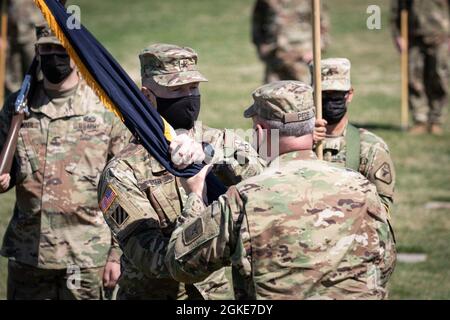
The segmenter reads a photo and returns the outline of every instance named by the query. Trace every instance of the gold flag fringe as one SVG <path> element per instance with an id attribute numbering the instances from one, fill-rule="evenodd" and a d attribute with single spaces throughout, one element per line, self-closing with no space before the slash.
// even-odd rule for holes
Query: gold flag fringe
<path id="1" fill-rule="evenodd" d="M 92 76 L 83 63 L 60 28 L 56 20 L 47 6 L 44 0 L 34 0 L 35 3 L 41 11 L 50 28 L 66 50 L 77 66 L 83 78 L 85 79 L 87 83 L 99 98 L 102 103 L 110 110 L 116 114 L 123 122 L 124 118 L 120 112 L 115 106 L 108 96 Z"/>
<path id="2" fill-rule="evenodd" d="M 124 117 L 108 96 L 90 73 L 76 52 L 73 48 L 58 24 L 44 0 L 33 0 L 42 13 L 49 26 L 75 63 L 78 67 L 79 71 L 89 86 L 95 93 L 106 108 L 113 112 L 123 123 L 124 121 Z M 167 140 L 171 141 L 174 135 L 174 131 L 164 118 L 161 117 L 164 125 L 164 134 Z"/>

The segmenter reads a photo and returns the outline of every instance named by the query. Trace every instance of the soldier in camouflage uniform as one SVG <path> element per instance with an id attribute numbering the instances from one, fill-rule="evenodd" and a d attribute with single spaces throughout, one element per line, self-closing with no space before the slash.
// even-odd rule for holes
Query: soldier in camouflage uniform
<path id="1" fill-rule="evenodd" d="M 309 84 L 310 75 L 308 67 L 308 63 L 312 60 L 313 56 L 312 21 L 312 8 L 310 0 L 257 0 L 253 13 L 252 24 L 252 39 L 257 49 L 258 54 L 261 60 L 266 64 L 265 79 L 266 83 L 279 80 L 299 80 Z M 329 20 L 327 12 L 323 10 L 321 17 L 322 49 L 326 48 L 329 42 Z"/>
<path id="2" fill-rule="evenodd" d="M 213 271 L 225 265 L 233 265 L 233 282 L 237 299 L 381 299 L 387 296 L 386 284 L 393 270 L 396 258 L 395 245 L 387 214 L 376 193 L 375 187 L 359 173 L 332 165 L 326 162 L 317 160 L 312 150 L 314 122 L 314 106 L 311 86 L 295 81 L 279 81 L 264 86 L 253 92 L 254 104 L 243 113 L 247 117 L 252 117 L 260 141 L 266 141 L 264 130 L 279 130 L 279 156 L 271 158 L 267 169 L 260 174 L 229 188 L 227 193 L 206 208 L 201 197 L 206 167 L 196 177 L 180 180 L 189 195 L 183 214 L 185 221 L 173 232 L 166 257 L 166 265 L 173 277 L 186 283 L 200 281 Z"/>
<path id="3" fill-rule="evenodd" d="M 43 18 L 39 10 L 35 5 L 33 0 L 9 0 L 8 5 L 8 38 L 5 86 L 6 89 L 5 94 L 6 98 L 10 94 L 20 89 L 22 80 L 34 57 L 35 53 L 35 49 L 34 45 L 36 41 L 35 30 L 35 26 L 44 22 Z"/>
<path id="4" fill-rule="evenodd" d="M 444 113 L 448 103 L 448 97 L 450 49 L 450 0 L 415 1 L 409 0 L 392 0 L 391 13 L 391 22 L 393 35 L 399 50 L 409 50 L 409 104 L 413 114 L 414 125 L 409 132 L 416 134 L 422 134 L 428 131 L 437 135 L 443 135 L 442 125 L 444 121 Z M 404 7 L 409 13 L 409 36 L 408 49 L 404 48 L 404 44 L 400 35 L 400 12 Z"/>
<path id="5" fill-rule="evenodd" d="M 197 299 L 202 297 L 206 299 L 232 298 L 232 291 L 225 275 L 226 270 L 221 270 L 201 284 L 187 286 L 172 279 L 166 270 L 161 269 L 168 241 L 183 207 L 186 197 L 179 185 L 178 179 L 171 174 L 148 153 L 138 140 L 133 140 L 122 152 L 109 162 L 102 175 L 99 187 L 99 204 L 112 231 L 117 237 L 123 251 L 122 260 L 122 275 L 119 281 L 118 299 Z M 192 137 L 197 136 L 200 141 L 211 146 L 214 151 L 212 162 L 216 164 L 213 171 L 227 184 L 235 183 L 249 176 L 257 175 L 262 170 L 264 163 L 252 149 L 250 145 L 234 135 L 231 130 L 221 130 L 194 125 L 200 110 L 199 82 L 208 81 L 197 69 L 197 53 L 190 48 L 166 44 L 154 44 L 145 49 L 140 55 L 142 83 L 142 91 L 174 129 L 183 130 Z"/>
<path id="6" fill-rule="evenodd" d="M 46 26 L 39 26 L 37 30 L 38 38 L 36 49 L 44 79 L 36 84 L 34 94 L 29 99 L 30 114 L 24 121 L 20 130 L 12 173 L 0 176 L 1 193 L 15 186 L 16 202 L 13 215 L 4 237 L 1 254 L 9 258 L 8 275 L 8 299 L 101 299 L 103 294 L 102 276 L 105 287 L 112 287 L 119 276 L 120 268 L 118 257 L 120 250 L 113 243 L 110 231 L 99 209 L 96 194 L 98 180 L 107 160 L 124 147 L 127 140 L 128 131 L 114 115 L 106 109 L 78 73 L 73 62 L 59 42 Z M 7 100 L 0 114 L 0 146 L 4 144 L 14 110 L 14 102 L 18 93 L 14 93 Z"/>
<path id="7" fill-rule="evenodd" d="M 350 79 L 350 60 L 342 58 L 323 59 L 321 68 L 322 78 L 322 91 L 323 119 L 317 120 L 314 141 L 323 141 L 324 160 L 336 163 L 359 172 L 365 176 L 369 181 L 375 184 L 382 201 L 389 211 L 393 202 L 395 183 L 395 170 L 387 144 L 381 138 L 367 130 L 360 128 L 358 129 L 349 123 L 347 108 L 353 97 L 353 90 Z"/>

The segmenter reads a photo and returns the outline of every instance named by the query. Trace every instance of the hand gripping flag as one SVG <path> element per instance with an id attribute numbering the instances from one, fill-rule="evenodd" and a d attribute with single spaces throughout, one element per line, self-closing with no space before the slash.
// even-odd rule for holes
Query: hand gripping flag
<path id="1" fill-rule="evenodd" d="M 152 156 L 172 174 L 179 177 L 191 177 L 198 173 L 202 165 L 193 165 L 183 170 L 178 170 L 170 160 L 169 144 L 176 132 L 159 114 L 120 65 L 86 28 L 80 24 L 80 28 L 70 28 L 67 22 L 69 18 L 73 19 L 66 11 L 65 7 L 58 0 L 34 0 L 50 27 L 76 64 L 82 76 L 97 95 L 105 106 L 116 114 L 133 134 L 138 137 L 140 142 Z M 208 198 L 209 202 L 217 199 L 219 195 L 225 193 L 226 189 L 223 185 L 211 172 L 207 178 Z"/>

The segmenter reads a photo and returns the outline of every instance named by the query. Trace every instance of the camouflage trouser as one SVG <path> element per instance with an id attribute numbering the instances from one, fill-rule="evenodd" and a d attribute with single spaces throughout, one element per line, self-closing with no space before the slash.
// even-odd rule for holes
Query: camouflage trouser
<path id="1" fill-rule="evenodd" d="M 48 299 L 55 300 L 77 300 L 92 299 L 97 300 L 106 298 L 102 283 L 103 267 L 93 268 L 80 268 L 79 283 L 73 282 L 70 278 L 70 273 L 66 270 L 41 269 L 24 264 L 9 260 L 8 269 L 7 300 L 44 300 Z"/>
<path id="2" fill-rule="evenodd" d="M 187 300 L 201 300 L 202 297 L 196 288 L 192 285 L 185 285 L 172 279 L 164 279 L 150 278 L 140 271 L 122 254 L 121 261 L 121 275 L 119 281 L 119 288 L 117 296 L 117 300 Z"/>
<path id="3" fill-rule="evenodd" d="M 231 268 L 223 268 L 218 271 L 213 273 L 206 279 L 202 282 L 194 285 L 189 285 L 177 282 L 172 279 L 161 279 L 149 278 L 132 265 L 124 256 L 122 256 L 121 265 L 122 270 L 119 282 L 119 288 L 117 296 L 117 300 L 199 300 L 230 300 L 234 298 L 233 288 L 231 278 Z"/>
<path id="4" fill-rule="evenodd" d="M 409 103 L 413 113 L 413 118 L 415 123 L 421 123 L 442 124 L 444 116 L 445 108 L 448 102 L 449 68 L 449 54 L 447 42 L 440 45 L 432 46 L 424 44 L 422 40 L 415 40 L 410 44 L 409 53 L 409 88 L 410 92 L 409 97 Z"/>
<path id="5" fill-rule="evenodd" d="M 275 81 L 286 80 L 297 80 L 309 84 L 311 83 L 311 77 L 308 63 L 302 60 L 297 60 L 293 62 L 284 61 L 280 59 L 276 58 L 274 59 L 266 60 L 265 83 L 270 83 Z"/>
<path id="6" fill-rule="evenodd" d="M 203 281 L 195 284 L 196 287 L 200 292 L 205 300 L 235 300 L 234 294 L 232 272 L 232 267 L 225 267 L 214 272 Z"/>
<path id="7" fill-rule="evenodd" d="M 11 22 L 8 27 L 8 36 L 7 59 L 6 65 L 5 88 L 5 97 L 10 94 L 20 89 L 21 84 L 24 76 L 30 66 L 35 54 L 35 30 L 32 24 L 17 23 Z"/>
<path id="8" fill-rule="evenodd" d="M 124 277 L 122 275 L 119 284 L 119 289 L 117 295 L 117 300 L 203 300 L 202 296 L 193 285 L 187 285 L 179 283 L 174 280 L 170 281 L 166 279 L 149 279 L 141 275 L 139 278 L 131 279 L 129 274 Z"/>

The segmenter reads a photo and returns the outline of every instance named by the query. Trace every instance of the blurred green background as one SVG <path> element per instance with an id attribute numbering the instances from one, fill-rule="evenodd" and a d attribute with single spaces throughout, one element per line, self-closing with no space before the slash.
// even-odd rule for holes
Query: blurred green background
<path id="1" fill-rule="evenodd" d="M 389 29 L 389 0 L 327 0 L 330 11 L 332 44 L 323 57 L 348 57 L 352 63 L 352 80 L 356 95 L 350 107 L 350 116 L 353 122 L 373 130 L 389 144 L 397 171 L 397 186 L 394 209 L 392 213 L 398 248 L 400 252 L 426 253 L 428 259 L 424 262 L 413 264 L 398 263 L 390 284 L 390 299 L 450 299 L 450 209 L 425 209 L 425 203 L 432 201 L 450 201 L 450 145 L 449 119 L 445 124 L 445 135 L 441 137 L 424 136 L 412 137 L 398 130 L 400 118 L 400 91 L 399 56 L 394 48 Z M 253 0 L 135 0 L 131 1 L 115 0 L 79 0 L 67 2 L 81 6 L 81 21 L 111 52 L 139 84 L 139 65 L 137 56 L 140 50 L 151 43 L 164 42 L 193 47 L 199 54 L 199 65 L 202 72 L 209 78 L 209 82 L 201 85 L 202 99 L 201 119 L 211 127 L 248 128 L 251 124 L 242 118 L 242 110 L 251 103 L 251 92 L 262 83 L 263 68 L 250 41 L 250 19 Z M 0 236 L 2 237 L 11 215 L 15 197 L 12 191 L 0 196 Z M 368 5 L 379 5 L 382 10 L 382 30 L 368 30 L 366 26 Z M 0 298 L 4 299 L 6 295 L 7 260 L 0 257 Z"/>

